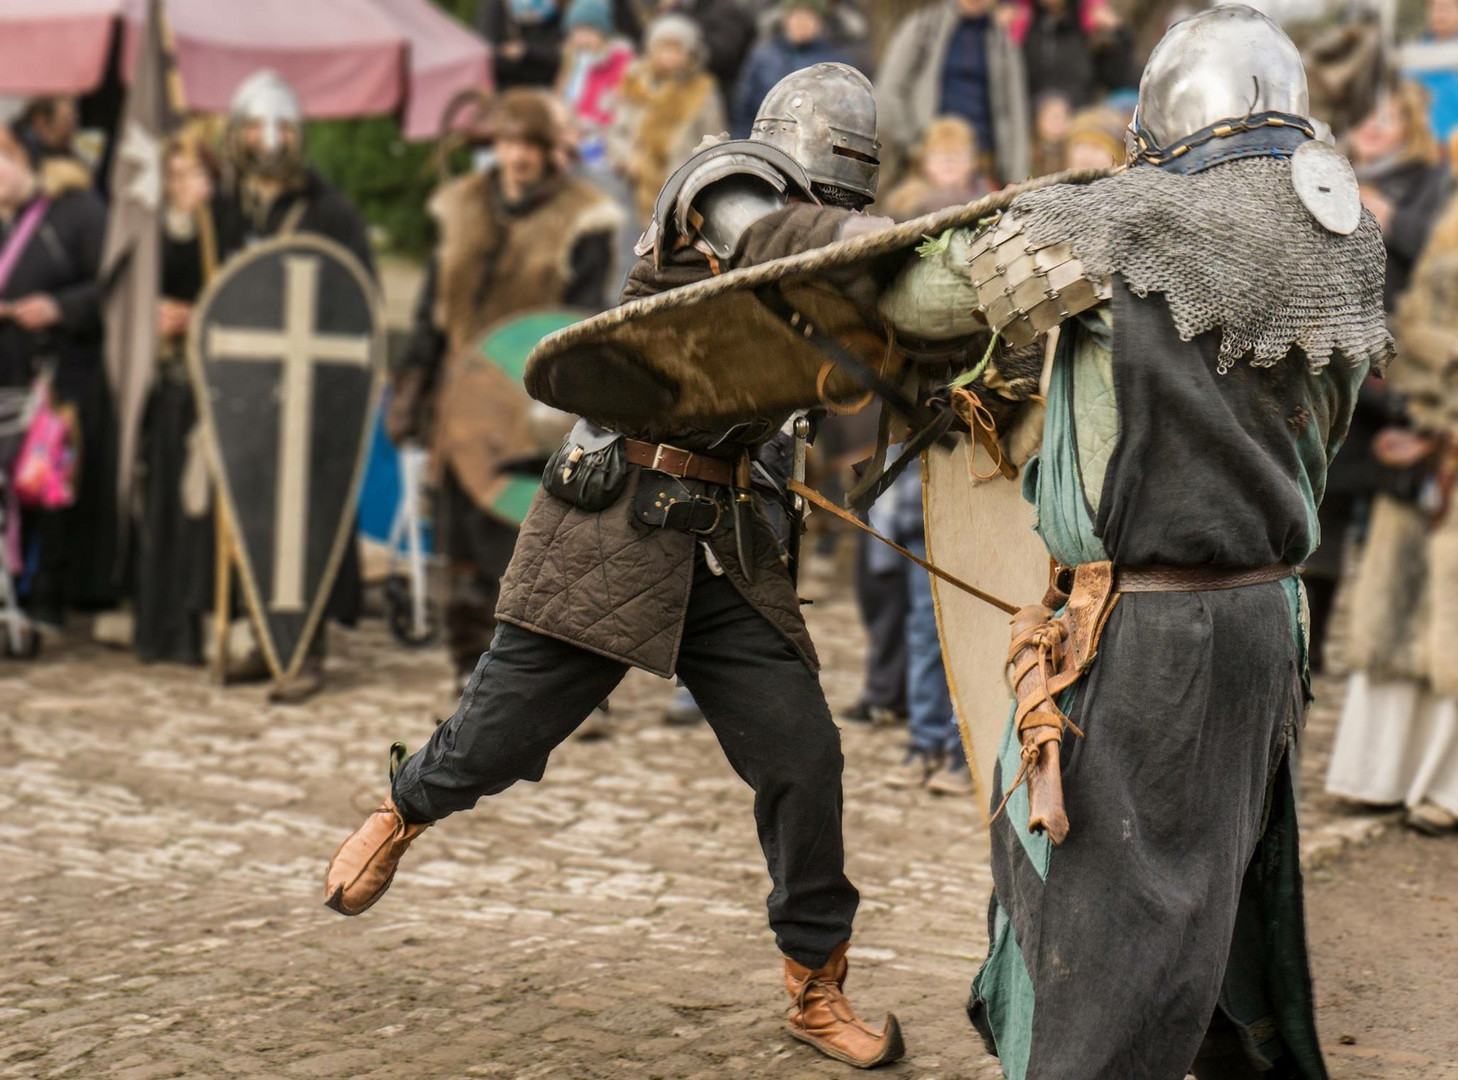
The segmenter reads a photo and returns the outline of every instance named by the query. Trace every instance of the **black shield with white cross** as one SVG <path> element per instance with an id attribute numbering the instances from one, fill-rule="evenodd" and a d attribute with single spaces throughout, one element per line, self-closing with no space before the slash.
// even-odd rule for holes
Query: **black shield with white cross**
<path id="1" fill-rule="evenodd" d="M 198 303 L 191 326 L 189 362 L 211 466 L 244 595 L 270 668 L 278 679 L 296 674 L 315 634 L 348 543 L 354 542 L 355 511 L 385 348 L 377 289 L 358 260 L 342 246 L 321 238 L 300 234 L 255 246 L 229 262 Z"/>

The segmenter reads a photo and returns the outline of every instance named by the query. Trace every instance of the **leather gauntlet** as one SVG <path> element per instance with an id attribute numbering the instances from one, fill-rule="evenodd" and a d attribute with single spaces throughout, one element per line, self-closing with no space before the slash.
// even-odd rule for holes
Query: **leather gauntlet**
<path id="1" fill-rule="evenodd" d="M 1070 829 L 1064 805 L 1061 775 L 1061 745 L 1065 729 L 1083 734 L 1057 706 L 1056 697 L 1079 680 L 1095 659 L 1098 639 L 1117 599 L 1112 562 L 1083 564 L 1075 570 L 1073 586 L 1066 599 L 1052 588 L 1044 603 L 1023 608 L 1012 618 L 1012 640 L 1008 656 L 1016 702 L 1015 722 L 1021 746 L 1021 765 L 998 810 L 1000 815 L 1013 791 L 1025 781 L 1029 787 L 1029 831 L 1045 831 L 1054 844 L 1062 843 Z M 1055 617 L 1052 605 L 1063 606 L 1062 614 Z"/>

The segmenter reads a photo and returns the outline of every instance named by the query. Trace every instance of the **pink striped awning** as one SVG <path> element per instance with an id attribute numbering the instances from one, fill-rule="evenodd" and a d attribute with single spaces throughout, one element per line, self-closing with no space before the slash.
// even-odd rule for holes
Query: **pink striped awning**
<path id="1" fill-rule="evenodd" d="M 474 32 L 426 0 L 165 0 L 188 109 L 225 111 L 237 86 L 257 69 L 276 69 L 298 90 L 308 116 L 321 119 L 380 115 L 402 110 L 402 125 L 408 139 L 429 139 L 436 134 L 447 102 L 462 89 L 492 87 L 490 46 Z M 0 94 L 24 96 L 88 92 L 101 84 L 118 20 L 125 15 L 124 73 L 130 81 L 147 0 L 0 0 Z"/>
<path id="2" fill-rule="evenodd" d="M 493 86 L 493 69 L 490 48 L 482 38 L 427 0 L 374 0 L 410 42 L 408 98 L 402 119 L 402 127 L 406 138 L 413 141 L 430 140 L 438 134 L 445 108 L 456 94 L 467 89 L 491 90 Z"/>
<path id="3" fill-rule="evenodd" d="M 121 0 L 0 0 L 0 94 L 25 96 L 82 93 L 95 89 L 102 81 Z"/>

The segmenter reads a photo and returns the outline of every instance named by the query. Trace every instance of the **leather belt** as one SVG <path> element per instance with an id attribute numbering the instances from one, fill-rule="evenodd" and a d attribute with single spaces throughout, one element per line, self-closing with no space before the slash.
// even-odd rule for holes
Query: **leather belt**
<path id="1" fill-rule="evenodd" d="M 679 478 L 727 486 L 732 484 L 734 477 L 734 462 L 695 453 L 668 445 L 626 438 L 624 442 L 627 460 L 631 463 Z"/>
<path id="2" fill-rule="evenodd" d="M 1207 591 L 1232 589 L 1274 582 L 1292 576 L 1296 571 L 1290 564 L 1280 563 L 1258 568 L 1230 568 L 1211 566 L 1177 566 L 1171 565 L 1115 566 L 1115 590 L 1123 593 Z"/>

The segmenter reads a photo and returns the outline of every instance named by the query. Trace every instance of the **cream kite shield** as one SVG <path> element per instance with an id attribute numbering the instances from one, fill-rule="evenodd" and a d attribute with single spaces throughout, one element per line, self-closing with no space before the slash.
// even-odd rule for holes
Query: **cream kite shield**
<path id="1" fill-rule="evenodd" d="M 1034 509 L 1022 498 L 1019 480 L 1004 478 L 981 445 L 960 433 L 951 447 L 933 446 L 923 458 L 923 493 L 928 560 L 971 585 L 1020 606 L 1041 602 L 1050 580 L 1050 561 L 1044 545 L 1034 530 Z M 935 575 L 931 582 L 949 688 L 983 814 L 990 818 L 994 772 L 1013 699 L 1006 676 L 1010 616 Z"/>
<path id="2" fill-rule="evenodd" d="M 189 339 L 189 365 L 220 518 L 219 541 L 229 550 L 266 662 L 277 679 L 296 674 L 317 631 L 347 546 L 353 539 L 356 506 L 385 351 L 377 288 L 357 259 L 342 246 L 319 237 L 288 236 L 257 245 L 229 262 L 195 307 Z"/>

